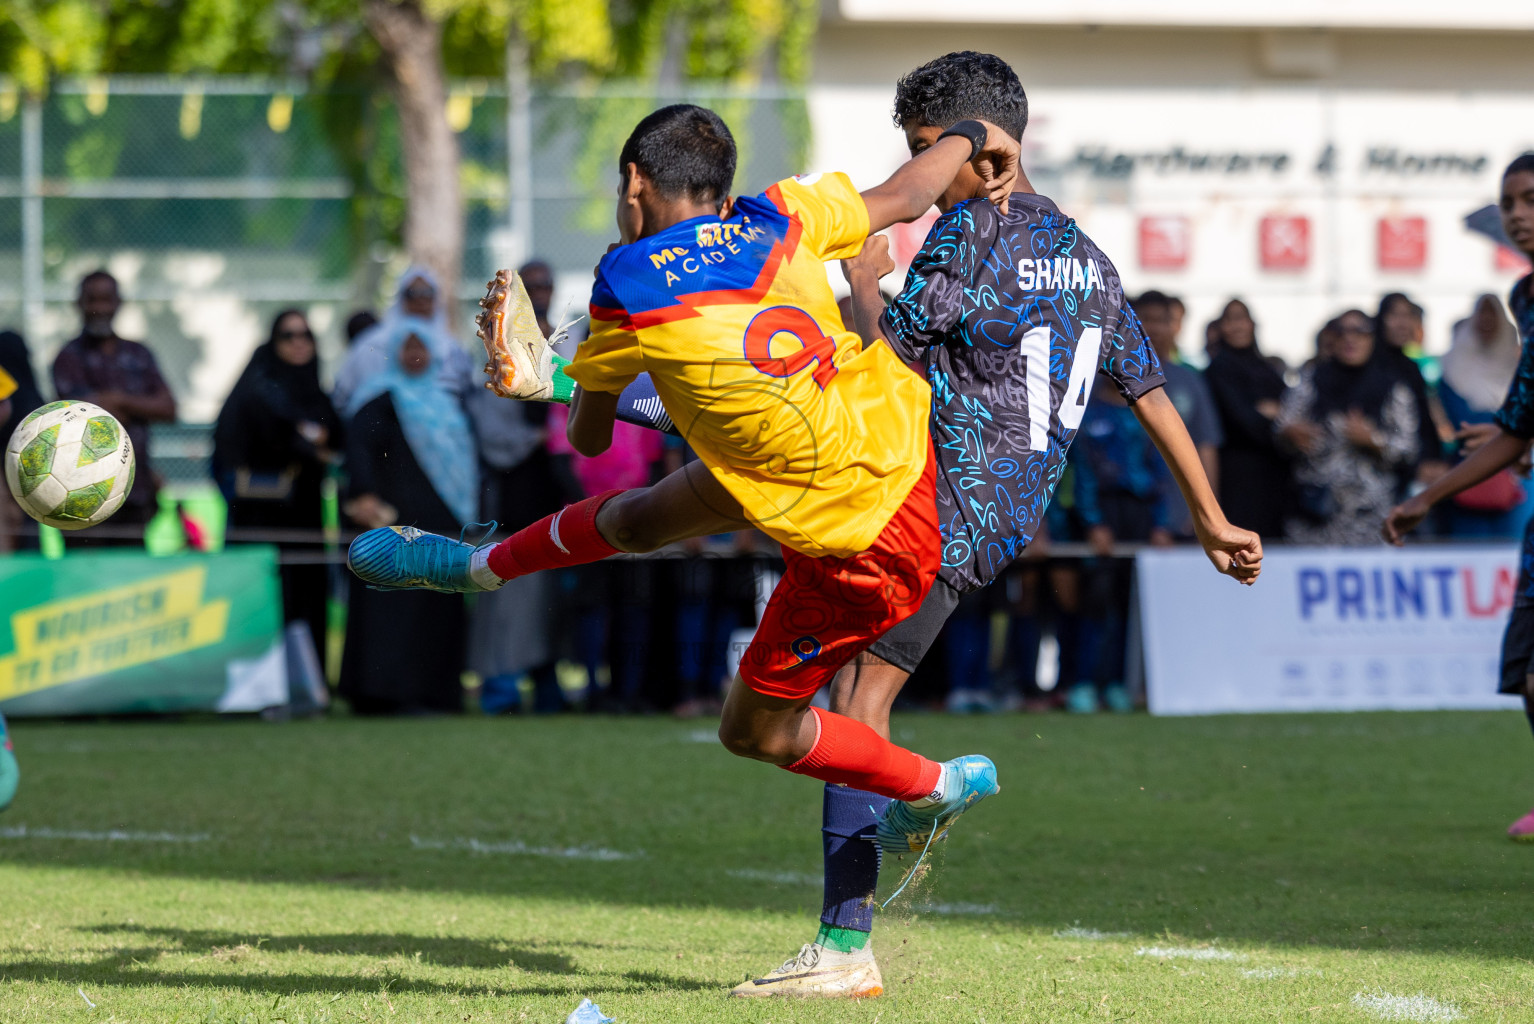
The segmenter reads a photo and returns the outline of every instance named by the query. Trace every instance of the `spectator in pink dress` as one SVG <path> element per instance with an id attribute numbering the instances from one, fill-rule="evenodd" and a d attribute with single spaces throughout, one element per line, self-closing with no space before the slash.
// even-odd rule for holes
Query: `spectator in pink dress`
<path id="1" fill-rule="evenodd" d="M 598 494 L 611 489 L 643 487 L 650 485 L 653 468 L 664 452 L 665 434 L 619 421 L 614 425 L 612 447 L 596 457 L 582 456 L 570 445 L 565 432 L 569 409 L 562 405 L 552 405 L 550 409 L 548 428 L 548 447 L 552 456 L 570 458 L 569 467 L 582 492 L 582 497 Z"/>
<path id="2" fill-rule="evenodd" d="M 565 613 L 559 617 L 574 630 L 568 641 L 574 660 L 587 670 L 589 708 L 631 713 L 657 710 L 643 692 L 649 655 L 651 598 L 655 582 L 652 564 L 642 559 L 612 559 L 561 572 L 560 585 Z M 567 408 L 554 404 L 548 422 L 548 444 L 556 474 L 574 500 L 616 489 L 649 486 L 664 451 L 665 434 L 618 421 L 614 426 L 612 447 L 600 455 L 588 458 L 575 452 L 566 439 Z M 609 684 L 604 692 L 596 686 L 604 663 L 608 669 Z"/>

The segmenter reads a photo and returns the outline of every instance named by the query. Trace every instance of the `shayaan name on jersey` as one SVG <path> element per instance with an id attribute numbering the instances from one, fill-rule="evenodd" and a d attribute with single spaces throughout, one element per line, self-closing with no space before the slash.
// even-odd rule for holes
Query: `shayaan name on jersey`
<path id="1" fill-rule="evenodd" d="M 1069 257 L 1039 259 L 1023 258 L 1018 261 L 1018 275 L 1020 287 L 1025 290 L 1068 290 L 1089 292 L 1102 286 L 1102 280 L 1095 261 Z"/>

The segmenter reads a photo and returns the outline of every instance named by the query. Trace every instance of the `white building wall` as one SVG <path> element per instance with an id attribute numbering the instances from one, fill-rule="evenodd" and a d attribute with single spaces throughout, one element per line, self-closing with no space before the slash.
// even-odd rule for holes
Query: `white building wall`
<path id="1" fill-rule="evenodd" d="M 1350 305 L 1371 310 L 1384 291 L 1404 290 L 1426 306 L 1428 351 L 1442 351 L 1452 326 L 1482 291 L 1506 292 L 1518 273 L 1511 263 L 1497 261 L 1493 243 L 1463 227 L 1463 216 L 1495 200 L 1501 167 L 1534 143 L 1534 32 L 1396 31 L 1278 32 L 1260 29 L 973 24 L 896 24 L 831 18 L 823 26 L 811 99 L 816 169 L 846 169 L 860 186 L 875 184 L 907 157 L 889 114 L 896 78 L 926 60 L 954 49 L 986 49 L 1013 63 L 1030 95 L 1031 121 L 1025 140 L 1025 167 L 1038 189 L 1056 199 L 1113 258 L 1131 292 L 1154 286 L 1185 298 L 1190 310 L 1182 345 L 1192 355 L 1202 346 L 1202 327 L 1232 295 L 1248 299 L 1264 346 L 1294 362 L 1309 356 L 1320 323 Z M 1309 223 L 1309 257 L 1303 270 L 1264 269 L 1259 256 L 1259 230 L 1263 217 L 1304 217 Z M 1419 270 L 1381 270 L 1377 246 L 1381 217 L 1421 217 L 1427 224 L 1426 262 Z M 1150 217 L 1186 218 L 1190 246 L 1185 267 L 1158 270 L 1142 263 L 1139 239 L 1141 219 Z"/>

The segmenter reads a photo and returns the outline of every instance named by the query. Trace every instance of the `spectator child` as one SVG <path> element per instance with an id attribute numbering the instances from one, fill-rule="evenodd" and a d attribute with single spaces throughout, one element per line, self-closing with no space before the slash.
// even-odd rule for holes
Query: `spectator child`
<path id="1" fill-rule="evenodd" d="M 1179 361 L 1176 342 L 1180 321 L 1171 298 L 1158 291 L 1148 291 L 1131 303 L 1160 361 L 1166 380 L 1166 393 L 1186 425 L 1212 487 L 1219 489 L 1219 449 L 1224 440 L 1218 413 L 1202 374 Z M 1182 540 L 1194 537 L 1192 515 L 1169 472 L 1165 478 L 1169 489 L 1165 497 L 1171 517 L 1174 535 Z"/>
<path id="2" fill-rule="evenodd" d="M 1096 711 L 1100 701 L 1116 711 L 1133 710 L 1125 684 L 1126 632 L 1132 563 L 1112 557 L 1115 541 L 1147 541 L 1163 545 L 1172 543 L 1172 520 L 1166 499 L 1169 470 L 1124 397 L 1099 377 L 1076 439 L 1071 461 L 1076 474 L 1075 506 L 1095 555 L 1083 568 L 1077 681 L 1067 696 L 1067 709 L 1080 712 Z"/>

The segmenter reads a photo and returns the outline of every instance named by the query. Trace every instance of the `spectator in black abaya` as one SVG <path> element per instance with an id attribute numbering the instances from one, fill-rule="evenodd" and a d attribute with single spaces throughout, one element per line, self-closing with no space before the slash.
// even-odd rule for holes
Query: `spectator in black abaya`
<path id="1" fill-rule="evenodd" d="M 443 348 L 452 343 L 425 321 L 405 315 L 390 320 L 387 335 L 379 339 L 383 367 L 352 394 L 347 442 L 348 498 L 344 508 L 351 520 L 362 529 L 399 525 L 452 536 L 478 517 L 479 477 L 473 430 L 459 399 L 433 369 L 452 355 Z M 383 592 L 370 590 L 352 575 L 340 691 L 360 714 L 421 714 L 462 712 L 463 698 L 460 678 L 465 662 L 465 607 L 462 595 L 418 590 Z"/>
<path id="2" fill-rule="evenodd" d="M 1231 522 L 1259 533 L 1266 539 L 1283 537 L 1290 472 L 1289 462 L 1279 447 L 1272 428 L 1285 388 L 1283 376 L 1258 348 L 1253 320 L 1245 303 L 1233 298 L 1215 323 L 1218 338 L 1205 378 L 1219 413 L 1225 439 L 1219 450 L 1220 502 Z"/>
<path id="3" fill-rule="evenodd" d="M 23 419 L 43 403 L 25 342 L 21 335 L 13 331 L 0 331 L 0 367 L 16 384 L 6 403 L 0 403 L 0 444 L 6 442 Z M 24 535 L 17 531 L 30 522 L 7 492 L 0 493 L 0 552 L 18 549 L 36 549 L 38 543 L 34 527 Z"/>
<path id="4" fill-rule="evenodd" d="M 1416 406 L 1409 387 L 1378 356 L 1375 328 L 1367 314 L 1351 309 L 1328 324 L 1328 353 L 1303 371 L 1299 385 L 1285 394 L 1277 423 L 1279 439 L 1296 452 L 1294 501 L 1287 536 L 1296 543 L 1334 546 L 1371 546 L 1379 544 L 1379 526 L 1395 502 L 1399 471 L 1410 464 L 1416 451 Z"/>
<path id="5" fill-rule="evenodd" d="M 1404 293 L 1387 293 L 1381 300 L 1374 324 L 1375 332 L 1375 357 L 1391 377 L 1407 387 L 1413 397 L 1416 450 L 1412 459 L 1401 468 L 1397 499 L 1403 498 L 1413 479 L 1429 485 L 1450 468 L 1444 456 L 1444 441 L 1435 418 L 1434 403 L 1430 390 L 1413 356 L 1420 351 L 1423 337 L 1423 310 Z"/>
<path id="6" fill-rule="evenodd" d="M 316 552 L 313 538 L 322 528 L 322 487 L 328 468 L 341 444 L 340 419 L 321 386 L 315 338 L 303 312 L 291 308 L 275 315 L 268 340 L 256 349 L 219 413 L 214 434 L 213 474 L 229 506 L 229 525 L 236 530 L 302 530 L 312 535 L 309 543 L 276 541 L 281 550 Z M 327 566 L 291 564 L 280 567 L 285 622 L 305 622 L 323 666 L 326 649 Z"/>
<path id="7" fill-rule="evenodd" d="M 42 405 L 43 401 L 31 362 L 28 349 L 22 336 L 13 330 L 0 331 L 0 369 L 4 369 L 16 383 L 17 389 L 10 397 L 10 414 L 8 418 L 0 422 L 0 440 L 8 439 L 23 418 Z"/>

